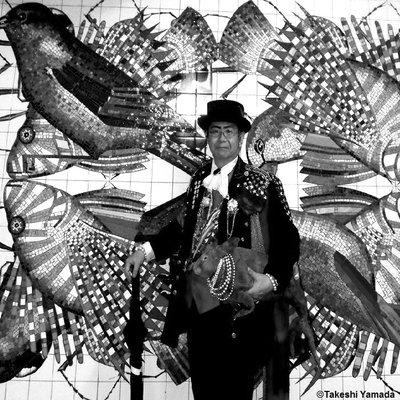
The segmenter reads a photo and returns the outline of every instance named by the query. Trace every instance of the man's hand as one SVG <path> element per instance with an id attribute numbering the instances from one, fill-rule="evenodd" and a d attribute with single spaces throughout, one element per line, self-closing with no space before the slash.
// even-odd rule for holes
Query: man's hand
<path id="1" fill-rule="evenodd" d="M 248 271 L 253 280 L 254 280 L 253 285 L 249 290 L 245 292 L 251 296 L 256 301 L 260 300 L 269 293 L 273 291 L 273 286 L 269 277 L 261 273 L 256 272 L 249 268 L 248 267 Z"/>
<path id="2" fill-rule="evenodd" d="M 126 276 L 134 278 L 136 277 L 140 267 L 144 261 L 145 259 L 145 253 L 141 250 L 137 250 L 128 257 L 125 262 L 124 268 Z"/>

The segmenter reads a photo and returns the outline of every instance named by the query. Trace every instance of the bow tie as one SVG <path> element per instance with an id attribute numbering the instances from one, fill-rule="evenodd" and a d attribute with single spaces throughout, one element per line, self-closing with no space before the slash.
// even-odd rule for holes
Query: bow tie
<path id="1" fill-rule="evenodd" d="M 214 190 L 218 191 L 224 198 L 228 196 L 228 183 L 229 185 L 228 173 L 225 172 L 219 168 L 212 173 L 206 177 L 203 181 L 203 186 L 205 186 L 211 193 L 213 189 Z"/>

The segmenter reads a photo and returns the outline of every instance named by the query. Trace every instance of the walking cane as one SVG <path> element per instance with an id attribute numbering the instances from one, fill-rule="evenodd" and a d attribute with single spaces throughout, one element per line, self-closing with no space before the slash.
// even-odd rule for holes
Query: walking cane
<path id="1" fill-rule="evenodd" d="M 140 273 L 132 281 L 132 295 L 130 307 L 130 318 L 128 323 L 129 339 L 127 342 L 130 350 L 130 356 L 131 374 L 130 378 L 131 390 L 131 400 L 143 400 L 143 375 L 141 370 L 142 366 L 142 359 L 143 345 L 146 333 L 145 327 L 141 318 L 140 297 Z"/>

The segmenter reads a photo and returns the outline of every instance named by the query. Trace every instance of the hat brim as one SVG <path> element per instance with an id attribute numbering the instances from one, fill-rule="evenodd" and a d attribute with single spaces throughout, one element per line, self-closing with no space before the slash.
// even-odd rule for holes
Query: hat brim
<path id="1" fill-rule="evenodd" d="M 221 115 L 217 117 L 211 117 L 208 115 L 203 115 L 198 118 L 197 122 L 201 129 L 203 129 L 206 133 L 209 127 L 212 122 L 220 121 L 224 121 L 234 123 L 238 126 L 239 131 L 247 133 L 251 128 L 251 124 L 246 118 L 242 117 L 236 117 L 233 115 Z"/>

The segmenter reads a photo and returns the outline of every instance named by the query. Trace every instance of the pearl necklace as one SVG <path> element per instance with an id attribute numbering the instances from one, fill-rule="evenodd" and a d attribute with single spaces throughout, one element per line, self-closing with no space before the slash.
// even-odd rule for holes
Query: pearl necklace
<path id="1" fill-rule="evenodd" d="M 234 289 L 235 277 L 235 263 L 233 258 L 231 254 L 228 254 L 221 258 L 219 262 L 215 273 L 211 277 L 207 278 L 207 283 L 209 287 L 211 295 L 217 298 L 218 300 L 223 301 L 227 300 L 232 294 Z"/>

